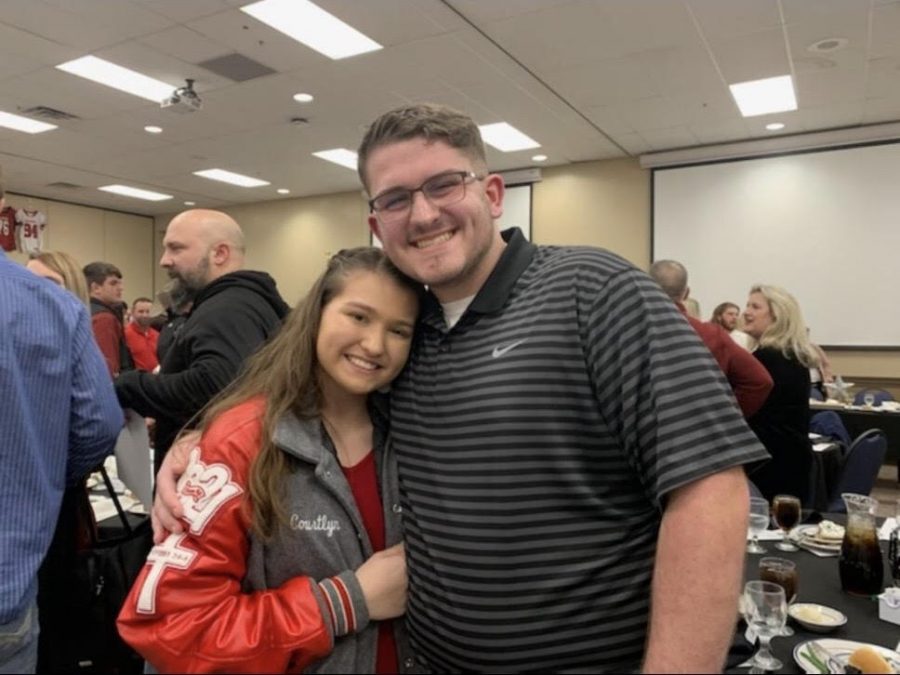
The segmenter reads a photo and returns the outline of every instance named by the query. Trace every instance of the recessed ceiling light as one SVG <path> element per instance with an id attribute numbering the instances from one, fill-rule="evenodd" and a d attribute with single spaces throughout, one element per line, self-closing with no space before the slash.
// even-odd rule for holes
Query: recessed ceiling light
<path id="1" fill-rule="evenodd" d="M 312 102 L 314 99 L 313 95 L 306 93 L 298 93 L 293 96 L 294 101 L 301 103 L 305 103 Z"/>
<path id="2" fill-rule="evenodd" d="M 262 0 L 239 8 L 244 12 L 264 23 L 328 57 L 335 60 L 381 49 L 381 45 L 329 13 L 307 0 Z"/>
<path id="3" fill-rule="evenodd" d="M 791 75 L 781 76 L 733 84 L 729 87 L 742 115 L 746 117 L 796 110 L 797 106 Z"/>
<path id="4" fill-rule="evenodd" d="M 358 158 L 356 153 L 348 149 L 342 148 L 338 148 L 311 153 L 317 157 L 355 171 L 357 167 Z"/>
<path id="5" fill-rule="evenodd" d="M 205 170 L 196 171 L 192 174 L 209 179 L 249 188 L 270 185 L 268 181 L 262 180 L 217 168 Z"/>
<path id="6" fill-rule="evenodd" d="M 114 184 L 99 187 L 98 190 L 144 200 L 151 201 L 162 201 L 172 199 L 171 195 L 141 189 L 123 185 Z"/>
<path id="7" fill-rule="evenodd" d="M 276 190 L 278 194 L 290 194 L 290 190 L 285 188 L 280 188 Z"/>
<path id="8" fill-rule="evenodd" d="M 835 37 L 831 38 L 826 38 L 813 43 L 807 46 L 807 51 L 814 53 L 832 53 L 841 50 L 849 44 L 849 40 L 847 38 L 839 37 Z"/>
<path id="9" fill-rule="evenodd" d="M 196 202 L 192 201 L 183 201 L 184 205 L 189 206 L 195 206 L 196 204 Z"/>
<path id="10" fill-rule="evenodd" d="M 783 129 L 786 125 L 782 123 L 770 123 L 765 126 L 765 128 L 770 131 L 775 131 Z"/>
<path id="11" fill-rule="evenodd" d="M 162 127 L 151 125 L 144 127 L 145 132 L 153 134 L 158 134 L 162 133 L 163 129 Z"/>
<path id="12" fill-rule="evenodd" d="M 11 113 L 0 111 L 0 126 L 14 130 L 31 134 L 41 133 L 58 128 L 57 125 L 49 124 Z"/>
<path id="13" fill-rule="evenodd" d="M 547 160 L 548 156 L 543 154 L 540 154 L 532 156 L 532 161 L 539 162 L 543 162 Z"/>
<path id="14" fill-rule="evenodd" d="M 93 56 L 86 56 L 56 66 L 56 68 L 142 98 L 159 103 L 172 94 L 176 87 L 156 79 L 110 62 Z"/>
<path id="15" fill-rule="evenodd" d="M 504 122 L 478 126 L 484 142 L 501 151 L 508 152 L 541 147 L 539 143 L 509 124 Z"/>

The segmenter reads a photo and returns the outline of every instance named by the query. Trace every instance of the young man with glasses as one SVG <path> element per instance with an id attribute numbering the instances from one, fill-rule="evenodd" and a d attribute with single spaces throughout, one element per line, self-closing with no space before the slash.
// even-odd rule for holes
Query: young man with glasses
<path id="1" fill-rule="evenodd" d="M 478 128 L 466 115 L 439 106 L 416 105 L 386 113 L 370 127 L 359 150 L 360 177 L 371 198 L 369 223 L 395 265 L 430 288 L 409 365 L 392 387 L 392 427 L 400 474 L 409 583 L 407 622 L 422 664 L 436 671 L 627 671 L 642 667 L 651 672 L 720 672 L 732 637 L 742 572 L 749 499 L 741 465 L 768 457 L 744 423 L 710 354 L 655 283 L 620 257 L 594 248 L 533 247 L 517 229 L 501 233 L 493 221 L 502 214 L 503 178 L 488 171 Z"/>

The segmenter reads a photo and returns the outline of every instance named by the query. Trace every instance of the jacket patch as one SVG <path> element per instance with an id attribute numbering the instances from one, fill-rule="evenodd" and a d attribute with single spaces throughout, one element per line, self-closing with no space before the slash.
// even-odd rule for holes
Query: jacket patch
<path id="1" fill-rule="evenodd" d="M 334 519 L 330 519 L 324 514 L 320 514 L 312 518 L 303 518 L 294 512 L 290 517 L 290 527 L 292 530 L 313 531 L 326 531 L 328 537 L 332 537 L 334 532 L 341 530 L 340 520 Z"/>
<path id="2" fill-rule="evenodd" d="M 181 570 L 187 570 L 197 556 L 197 552 L 178 546 L 186 536 L 185 534 L 170 534 L 164 542 L 153 547 L 148 555 L 147 560 L 150 570 L 145 578 L 137 599 L 137 612 L 143 614 L 153 614 L 156 610 L 155 604 L 158 585 L 161 577 L 166 568 L 170 567 Z"/>
<path id="3" fill-rule="evenodd" d="M 243 492 L 242 488 L 231 480 L 231 469 L 225 465 L 219 463 L 207 465 L 200 460 L 200 448 L 195 448 L 191 451 L 189 466 L 178 483 L 179 498 L 184 512 L 184 519 L 188 521 L 191 533 L 198 535 L 202 533 L 209 520 L 225 503 Z"/>

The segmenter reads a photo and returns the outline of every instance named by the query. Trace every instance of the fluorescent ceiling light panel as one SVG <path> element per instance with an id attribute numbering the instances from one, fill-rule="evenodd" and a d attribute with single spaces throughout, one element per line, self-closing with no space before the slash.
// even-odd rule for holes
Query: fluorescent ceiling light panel
<path id="1" fill-rule="evenodd" d="M 10 113 L 0 111 L 0 126 L 14 130 L 31 134 L 41 133 L 47 131 L 58 128 L 56 125 L 46 123 Z"/>
<path id="2" fill-rule="evenodd" d="M 268 181 L 262 180 L 217 168 L 193 172 L 192 174 L 209 179 L 249 188 L 270 185 Z"/>
<path id="3" fill-rule="evenodd" d="M 356 153 L 348 149 L 342 148 L 338 148 L 311 153 L 317 157 L 355 171 L 357 168 L 358 158 Z"/>
<path id="4" fill-rule="evenodd" d="M 743 117 L 748 117 L 780 112 L 796 110 L 797 106 L 791 75 L 774 77 L 728 85 Z"/>
<path id="5" fill-rule="evenodd" d="M 162 201 L 174 198 L 170 195 L 152 191 L 140 189 L 128 186 L 114 184 L 103 186 L 98 188 L 99 190 L 124 196 L 150 201 Z"/>
<path id="6" fill-rule="evenodd" d="M 94 56 L 86 56 L 56 66 L 56 68 L 142 98 L 159 103 L 172 94 L 177 87 Z"/>
<path id="7" fill-rule="evenodd" d="M 334 16 L 307 0 L 263 0 L 245 6 L 240 9 L 262 22 L 326 56 L 335 60 L 381 49 L 382 46 Z"/>
<path id="8" fill-rule="evenodd" d="M 514 127 L 504 122 L 478 126 L 484 142 L 501 151 L 506 152 L 510 152 L 541 147 L 540 144 Z"/>

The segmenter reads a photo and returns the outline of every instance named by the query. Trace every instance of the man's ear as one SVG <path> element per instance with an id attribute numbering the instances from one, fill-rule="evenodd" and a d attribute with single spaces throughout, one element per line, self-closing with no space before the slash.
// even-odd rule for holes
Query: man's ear
<path id="1" fill-rule="evenodd" d="M 220 242 L 212 247 L 211 254 L 212 261 L 216 266 L 221 266 L 227 263 L 231 256 L 231 249 L 228 243 L 224 242 Z"/>
<path id="2" fill-rule="evenodd" d="M 487 198 L 490 209 L 491 217 L 495 220 L 503 215 L 503 200 L 505 192 L 505 185 L 502 177 L 498 174 L 489 174 L 485 179 L 485 194 Z"/>
<path id="3" fill-rule="evenodd" d="M 370 213 L 367 218 L 370 230 L 375 236 L 383 242 L 383 238 L 381 237 L 380 226 L 374 213 Z"/>

